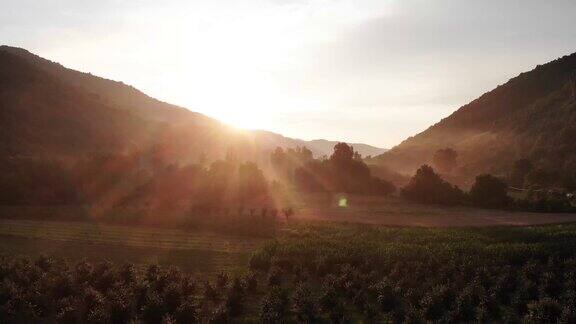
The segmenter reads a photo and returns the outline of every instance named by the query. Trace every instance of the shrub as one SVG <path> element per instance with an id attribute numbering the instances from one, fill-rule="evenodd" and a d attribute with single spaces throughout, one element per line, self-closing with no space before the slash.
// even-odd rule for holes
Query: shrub
<path id="1" fill-rule="evenodd" d="M 282 273 L 281 269 L 277 267 L 272 267 L 268 274 L 268 285 L 271 286 L 276 286 L 281 284 L 282 280 Z"/>
<path id="2" fill-rule="evenodd" d="M 120 276 L 122 280 L 123 280 L 125 284 L 131 284 L 135 282 L 136 280 L 136 269 L 134 265 L 132 264 L 127 264 L 122 267 L 122 268 L 120 272 Z"/>
<path id="3" fill-rule="evenodd" d="M 268 294 L 264 297 L 261 308 L 260 319 L 265 323 L 273 323 L 282 321 L 282 320 L 286 314 L 288 307 L 288 299 L 286 291 L 278 287 L 273 287 Z"/>
<path id="4" fill-rule="evenodd" d="M 399 305 L 400 300 L 396 290 L 386 279 L 376 285 L 374 288 L 376 295 L 376 299 L 378 303 L 383 311 L 387 312 L 392 310 Z"/>
<path id="5" fill-rule="evenodd" d="M 192 298 L 188 298 L 181 303 L 175 313 L 175 318 L 176 322 L 181 323 L 193 323 L 198 322 L 198 317 L 197 308 Z"/>
<path id="6" fill-rule="evenodd" d="M 309 323 L 316 321 L 316 306 L 310 289 L 304 284 L 299 284 L 295 289 L 294 293 L 292 297 L 293 305 L 293 311 L 300 322 Z"/>
<path id="7" fill-rule="evenodd" d="M 128 293 L 124 290 L 118 290 L 112 292 L 109 297 L 110 311 L 110 319 L 112 323 L 125 323 L 134 316 L 133 310 L 134 306 L 133 304 L 134 302 L 133 300 L 135 296 L 126 294 Z"/>

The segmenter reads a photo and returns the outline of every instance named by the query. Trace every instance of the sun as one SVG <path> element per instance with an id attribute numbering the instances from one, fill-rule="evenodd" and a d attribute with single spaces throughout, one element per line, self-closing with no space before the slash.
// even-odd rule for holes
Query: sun
<path id="1" fill-rule="evenodd" d="M 213 117 L 224 123 L 235 128 L 250 130 L 260 129 L 264 129 L 268 128 L 270 124 L 267 120 L 266 116 L 261 113 L 257 109 L 240 112 L 230 112 L 230 111 L 218 114 Z"/>

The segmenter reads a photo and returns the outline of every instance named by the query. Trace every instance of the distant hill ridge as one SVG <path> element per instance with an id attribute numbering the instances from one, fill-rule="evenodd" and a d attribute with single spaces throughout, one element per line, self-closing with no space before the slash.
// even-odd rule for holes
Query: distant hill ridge
<path id="1" fill-rule="evenodd" d="M 126 84 L 66 68 L 60 64 L 49 61 L 20 48 L 0 46 L 0 152 L 11 155 L 63 157 L 71 158 L 87 152 L 102 151 L 121 151 L 129 149 L 145 150 L 162 143 L 173 157 L 182 162 L 194 161 L 201 155 L 212 159 L 224 157 L 229 148 L 234 148 L 248 159 L 265 158 L 267 152 L 278 146 L 284 147 L 307 146 L 317 156 L 329 154 L 335 141 L 305 141 L 286 137 L 271 132 L 257 131 L 238 131 L 202 114 L 157 100 Z M 386 150 L 363 144 L 355 144 L 356 150 L 363 155 L 378 155 Z"/>
<path id="2" fill-rule="evenodd" d="M 522 158 L 528 158 L 538 166 L 558 172 L 574 172 L 576 168 L 576 52 L 535 68 L 531 71 L 523 73 L 466 105 L 426 130 L 408 139 L 375 159 L 377 164 L 406 173 L 413 173 L 421 164 L 430 163 L 434 152 L 439 149 L 449 147 L 458 151 L 458 168 L 456 172 L 467 177 L 472 177 L 480 173 L 489 172 L 502 175 L 507 173 L 515 160 Z"/>

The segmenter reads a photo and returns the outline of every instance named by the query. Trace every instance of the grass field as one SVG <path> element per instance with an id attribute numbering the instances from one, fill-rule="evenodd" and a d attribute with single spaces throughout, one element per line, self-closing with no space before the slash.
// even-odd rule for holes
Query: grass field
<path id="1" fill-rule="evenodd" d="M 243 236 L 236 236 L 198 231 L 187 231 L 165 228 L 108 225 L 90 221 L 82 207 L 30 207 L 22 209 L 15 207 L 3 207 L 0 211 L 0 254 L 34 255 L 45 254 L 64 257 L 72 260 L 83 259 L 98 261 L 106 259 L 116 262 L 131 262 L 139 264 L 155 263 L 176 265 L 185 271 L 213 275 L 221 271 L 236 271 L 246 266 L 251 253 L 265 244 L 266 239 Z M 393 226 L 442 227 L 513 225 L 529 225 L 572 222 L 576 221 L 576 214 L 549 214 L 510 212 L 459 207 L 428 206 L 409 203 L 397 199 L 360 196 L 346 196 L 346 207 L 339 207 L 338 201 L 341 196 L 312 195 L 297 199 L 300 203 L 295 205 L 296 214 L 293 218 L 295 222 L 321 221 L 377 224 Z M 75 213 L 79 214 L 79 221 L 50 221 L 42 219 L 73 219 Z M 293 224 L 285 224 L 284 233 L 294 232 Z"/>
<path id="2" fill-rule="evenodd" d="M 265 240 L 255 238 L 241 237 L 194 231 L 181 231 L 173 229 L 103 225 L 93 223 L 4 219 L 0 219 L 0 253 L 36 256 L 43 253 L 73 260 L 84 259 L 97 261 L 110 260 L 119 263 L 129 262 L 139 264 L 154 263 L 177 266 L 186 271 L 212 275 L 222 271 L 235 271 L 246 266 L 250 253 L 261 246 Z"/>
<path id="3" fill-rule="evenodd" d="M 507 225 L 523 226 L 528 225 L 576 222 L 576 214 L 515 212 L 464 207 L 448 207 L 418 204 L 391 197 L 374 197 L 350 195 L 346 196 L 310 195 L 299 199 L 300 203 L 297 207 L 296 218 L 308 220 L 326 220 L 340 222 L 363 223 L 397 226 L 442 227 L 494 226 Z M 346 200 L 346 207 L 339 207 L 338 202 L 344 196 Z"/>

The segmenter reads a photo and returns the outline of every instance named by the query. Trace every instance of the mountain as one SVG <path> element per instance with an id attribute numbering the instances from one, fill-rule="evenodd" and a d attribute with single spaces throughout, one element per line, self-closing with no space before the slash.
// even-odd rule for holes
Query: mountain
<path id="1" fill-rule="evenodd" d="M 452 148 L 458 152 L 458 166 L 455 173 L 469 178 L 485 172 L 503 175 L 508 173 L 514 161 L 523 158 L 530 159 L 534 165 L 555 172 L 568 172 L 573 173 L 576 168 L 576 53 L 536 67 L 530 72 L 523 73 L 466 105 L 423 132 L 407 139 L 397 146 L 374 159 L 372 163 L 408 174 L 414 172 L 420 165 L 432 163 L 432 157 L 436 150 L 444 148 Z"/>
<path id="2" fill-rule="evenodd" d="M 305 146 L 313 152 L 314 157 L 331 156 L 334 147 L 339 141 L 331 141 L 322 139 L 310 140 L 308 141 L 286 137 L 267 131 L 258 130 L 251 133 L 256 134 L 256 140 L 262 148 L 273 149 L 278 146 L 283 147 Z M 354 150 L 356 151 L 364 157 L 371 156 L 375 156 L 384 153 L 386 149 L 360 143 L 347 143 L 353 146 Z"/>
<path id="3" fill-rule="evenodd" d="M 165 157 L 183 163 L 197 160 L 201 156 L 210 159 L 222 158 L 231 150 L 240 159 L 266 159 L 268 152 L 279 146 L 284 147 L 309 146 L 315 156 L 328 155 L 336 142 L 322 141 L 306 141 L 289 138 L 271 132 L 259 131 L 239 131 L 225 125 L 216 120 L 196 112 L 157 100 L 126 84 L 69 69 L 19 48 L 0 46 L 0 154 L 7 156 L 38 156 L 63 159 L 73 159 L 90 152 L 119 152 L 155 150 L 160 149 Z M 382 150 L 367 145 L 359 144 L 356 149 L 364 156 Z"/>
<path id="4" fill-rule="evenodd" d="M 328 155 L 328 156 L 332 153 L 334 145 L 338 142 L 319 139 L 320 140 L 313 140 L 304 142 L 303 146 L 304 145 L 320 155 Z M 348 143 L 354 147 L 355 152 L 356 151 L 364 157 L 369 156 L 376 156 L 385 152 L 386 152 L 386 149 L 360 143 Z"/>

